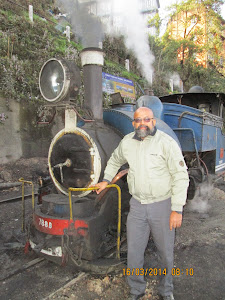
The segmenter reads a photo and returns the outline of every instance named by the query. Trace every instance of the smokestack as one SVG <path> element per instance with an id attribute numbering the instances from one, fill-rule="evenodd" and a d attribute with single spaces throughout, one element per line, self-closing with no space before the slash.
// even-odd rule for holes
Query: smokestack
<path id="1" fill-rule="evenodd" d="M 102 67 L 104 63 L 103 51 L 99 48 L 95 48 L 91 47 L 92 48 L 86 48 L 82 50 L 80 54 L 81 56 L 81 63 L 83 68 L 84 86 L 84 102 L 85 108 L 89 109 L 92 113 L 95 120 L 103 120 L 103 111 L 102 88 Z"/>
<path id="2" fill-rule="evenodd" d="M 154 96 L 154 92 L 153 92 L 152 88 L 144 88 L 145 95 L 152 96 Z"/>

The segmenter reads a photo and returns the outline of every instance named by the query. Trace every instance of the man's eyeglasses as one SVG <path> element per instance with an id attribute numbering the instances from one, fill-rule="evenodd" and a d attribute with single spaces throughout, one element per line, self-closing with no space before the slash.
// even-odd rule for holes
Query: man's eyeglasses
<path id="1" fill-rule="evenodd" d="M 155 118 L 144 117 L 146 118 L 141 119 L 143 118 L 138 118 L 134 119 L 134 122 L 137 123 L 141 123 L 143 121 L 147 123 L 148 123 L 153 119 Z"/>

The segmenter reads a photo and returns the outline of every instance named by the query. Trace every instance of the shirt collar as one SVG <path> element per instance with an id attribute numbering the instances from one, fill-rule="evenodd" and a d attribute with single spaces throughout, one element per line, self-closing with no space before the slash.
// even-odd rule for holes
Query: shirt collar
<path id="1" fill-rule="evenodd" d="M 137 136 L 136 131 L 133 137 L 133 139 L 135 139 L 139 141 L 143 141 L 143 139 L 141 139 L 141 138 Z M 154 136 L 156 134 L 157 130 L 157 129 L 155 126 L 153 132 L 148 135 L 147 137 L 150 136 Z"/>

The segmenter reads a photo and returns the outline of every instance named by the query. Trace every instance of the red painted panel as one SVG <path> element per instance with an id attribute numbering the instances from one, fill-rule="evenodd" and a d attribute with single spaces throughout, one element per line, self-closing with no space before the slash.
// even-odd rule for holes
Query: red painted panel
<path id="1" fill-rule="evenodd" d="M 88 228 L 88 224 L 85 221 L 81 220 L 75 220 L 74 226 L 77 231 L 79 235 L 86 236 L 88 235 L 88 231 L 84 228 Z"/>
<path id="2" fill-rule="evenodd" d="M 36 214 L 33 215 L 34 224 L 37 230 L 38 230 L 44 233 L 52 235 L 64 235 L 64 229 L 68 229 L 69 225 L 73 223 L 74 222 L 67 219 L 54 219 L 50 217 L 45 217 L 39 216 Z M 81 220 L 75 220 L 74 225 L 75 228 L 80 235 L 87 235 L 87 231 L 82 229 L 79 230 L 80 227 L 84 228 L 88 228 L 88 225 L 85 221 Z"/>

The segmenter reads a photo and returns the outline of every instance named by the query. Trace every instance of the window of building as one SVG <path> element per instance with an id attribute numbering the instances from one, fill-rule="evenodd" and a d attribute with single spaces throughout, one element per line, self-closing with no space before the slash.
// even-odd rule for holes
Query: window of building
<path id="1" fill-rule="evenodd" d="M 154 0 L 143 0 L 141 4 L 141 10 L 144 11 L 148 11 L 155 7 L 154 2 Z"/>
<path id="2" fill-rule="evenodd" d="M 111 6 L 110 2 L 99 2 L 98 4 L 97 11 L 97 15 L 100 16 L 109 15 L 111 12 Z"/>

